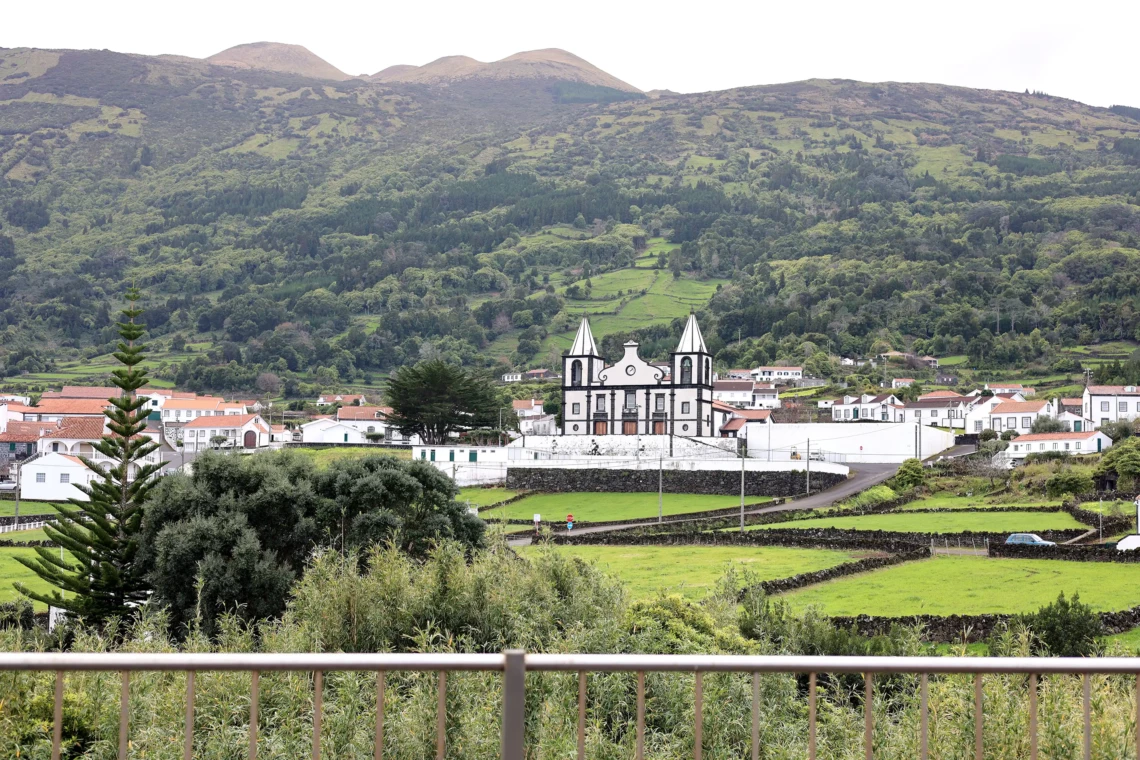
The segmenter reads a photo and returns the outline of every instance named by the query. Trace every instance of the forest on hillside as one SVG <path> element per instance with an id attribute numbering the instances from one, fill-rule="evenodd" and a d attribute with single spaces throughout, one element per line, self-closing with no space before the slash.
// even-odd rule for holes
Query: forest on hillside
<path id="1" fill-rule="evenodd" d="M 1140 113 L 1133 108 L 1098 109 L 1042 94 L 979 91 L 953 87 L 823 80 L 691 95 L 617 100 L 582 86 L 568 99 L 554 82 L 472 82 L 452 88 L 308 80 L 283 74 L 105 52 L 0 50 L 0 372 L 9 380 L 48 377 L 60 364 L 93 361 L 112 350 L 113 320 L 128 282 L 143 289 L 157 377 L 189 388 L 242 391 L 261 384 L 296 392 L 304 382 L 328 388 L 369 381 L 405 364 L 437 356 L 470 365 L 531 367 L 555 365 L 579 316 L 591 313 L 605 351 L 634 335 L 648 358 L 668 352 L 690 307 L 697 310 L 707 341 L 722 367 L 791 360 L 831 374 L 829 355 L 863 355 L 890 347 L 940 355 L 966 354 L 975 367 L 1050 366 L 1059 347 L 1140 338 Z"/>

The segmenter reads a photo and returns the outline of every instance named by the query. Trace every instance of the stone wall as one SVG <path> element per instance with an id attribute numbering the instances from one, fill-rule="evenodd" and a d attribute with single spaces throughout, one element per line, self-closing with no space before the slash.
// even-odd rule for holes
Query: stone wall
<path id="1" fill-rule="evenodd" d="M 1051 547 L 1045 546 L 990 544 L 989 556 L 994 557 L 1026 559 L 1060 560 L 1096 562 L 1140 563 L 1140 550 L 1122 551 L 1101 545 L 1060 545 Z"/>
<path id="2" fill-rule="evenodd" d="M 507 473 L 506 488 L 513 490 L 527 490 L 549 492 L 652 492 L 658 489 L 658 472 L 649 470 L 531 468 L 510 468 Z M 666 470 L 661 475 L 664 492 L 672 493 L 730 495 L 739 494 L 741 490 L 740 473 L 730 471 L 698 470 L 690 471 Z M 745 473 L 745 495 L 785 497 L 803 495 L 806 491 L 806 473 L 802 471 L 752 471 Z M 844 476 L 833 473 L 813 472 L 811 476 L 812 492 L 824 490 L 846 480 Z"/>
<path id="3" fill-rule="evenodd" d="M 866 636 L 885 635 L 892 627 L 921 625 L 924 629 L 923 640 L 938 643 L 978 642 L 989 638 L 997 628 L 1012 621 L 1016 616 L 1007 614 L 981 614 L 977 615 L 919 615 L 900 617 L 882 617 L 863 615 L 850 617 L 840 616 L 831 618 L 832 623 L 843 628 L 854 627 L 859 634 Z M 1125 610 L 1097 613 L 1109 634 L 1125 632 L 1140 625 L 1140 606 Z"/>
<path id="4" fill-rule="evenodd" d="M 799 535 L 808 540 L 817 539 L 821 540 L 859 536 L 865 536 L 869 538 L 889 538 L 911 544 L 929 545 L 933 540 L 936 546 L 947 541 L 952 546 L 958 541 L 977 541 L 980 547 L 988 540 L 991 544 L 1004 542 L 1010 534 L 1019 531 L 999 532 L 977 532 L 965 531 L 958 533 L 931 533 L 859 530 L 827 528 L 785 529 L 761 530 L 753 532 L 774 533 L 791 533 Z M 1041 538 L 1059 543 L 1084 535 L 1087 531 L 1082 529 L 1043 530 L 1037 533 Z"/>

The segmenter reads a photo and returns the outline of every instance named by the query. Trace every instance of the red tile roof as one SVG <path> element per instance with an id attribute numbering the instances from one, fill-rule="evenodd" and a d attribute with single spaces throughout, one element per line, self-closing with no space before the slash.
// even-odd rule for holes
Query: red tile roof
<path id="1" fill-rule="evenodd" d="M 1098 386 L 1088 386 L 1087 390 L 1092 395 L 1140 395 L 1140 386 L 1106 385 L 1100 385 Z M 1125 390 L 1129 388 L 1133 390 Z"/>
<path id="2" fill-rule="evenodd" d="M 83 440 L 100 440 L 104 433 L 104 417 L 77 417 L 66 419 L 60 427 L 44 436 L 48 438 Z"/>
<path id="3" fill-rule="evenodd" d="M 104 410 L 108 409 L 112 406 L 108 400 L 90 399 L 51 398 L 53 399 L 41 399 L 40 403 L 28 411 L 38 414 L 63 414 L 101 416 Z"/>
<path id="4" fill-rule="evenodd" d="M 538 405 L 542 404 L 542 399 L 525 399 L 519 400 L 517 399 L 512 401 L 512 408 L 517 411 L 533 410 Z"/>
<path id="5" fill-rule="evenodd" d="M 28 443 L 37 442 L 44 433 L 58 429 L 58 423 L 52 422 L 30 422 L 8 421 L 6 432 L 0 434 L 0 442 L 13 443 Z"/>
<path id="6" fill-rule="evenodd" d="M 748 420 L 741 417 L 737 417 L 727 421 L 721 428 L 722 431 L 737 431 L 741 429 Z"/>
<path id="7" fill-rule="evenodd" d="M 738 409 L 734 410 L 734 412 L 737 417 L 749 420 L 767 420 L 771 415 L 771 410 L 766 409 L 762 410 Z"/>
<path id="8" fill-rule="evenodd" d="M 368 406 L 350 406 L 348 407 L 340 407 L 337 411 L 336 419 L 341 421 L 348 420 L 353 420 L 358 421 L 383 419 L 386 411 L 390 411 L 390 407 Z"/>
<path id="9" fill-rule="evenodd" d="M 1028 401 L 1022 402 L 1006 401 L 995 407 L 990 413 L 994 416 L 999 416 L 1009 414 L 1014 414 L 1035 412 L 1039 412 L 1047 406 L 1048 402 L 1044 401 Z"/>
<path id="10" fill-rule="evenodd" d="M 199 417 L 185 424 L 182 429 L 193 428 L 236 428 L 241 427 L 260 416 L 256 414 L 245 414 L 243 415 L 216 415 Z"/>

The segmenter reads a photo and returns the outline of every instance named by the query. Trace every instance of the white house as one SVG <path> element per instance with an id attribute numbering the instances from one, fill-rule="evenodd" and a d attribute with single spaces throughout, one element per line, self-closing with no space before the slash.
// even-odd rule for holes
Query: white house
<path id="1" fill-rule="evenodd" d="M 1020 436 L 1030 433 L 1034 421 L 1039 417 L 1055 417 L 1056 413 L 1052 401 L 1004 401 L 993 408 L 989 414 L 990 423 L 989 427 L 998 433 L 1014 429 Z"/>
<path id="2" fill-rule="evenodd" d="M 302 443 L 328 443 L 359 444 L 368 442 L 365 436 L 357 427 L 329 418 L 319 418 L 301 426 Z"/>
<path id="3" fill-rule="evenodd" d="M 522 381 L 522 372 L 509 372 L 503 374 L 501 377 L 503 383 L 516 383 Z"/>
<path id="4" fill-rule="evenodd" d="M 396 445 L 415 445 L 421 442 L 418 435 L 404 435 L 390 426 L 387 421 L 387 416 L 391 411 L 391 407 L 383 406 L 350 406 L 337 409 L 336 421 L 354 428 L 364 435 L 365 439 L 370 435 L 380 434 L 384 436 L 384 443 Z"/>
<path id="5" fill-rule="evenodd" d="M 1076 455 L 1098 453 L 1112 446 L 1112 440 L 1102 432 L 1095 431 L 1042 433 L 1022 435 L 1012 440 L 1004 453 L 1011 459 L 1024 459 L 1027 455 L 1051 452 L 1060 452 Z"/>
<path id="6" fill-rule="evenodd" d="M 108 400 L 92 399 L 50 398 L 42 399 L 35 407 L 24 407 L 10 404 L 9 416 L 11 419 L 11 408 L 17 408 L 23 410 L 22 421 L 33 422 L 61 422 L 66 419 L 81 417 L 92 417 L 103 418 L 106 410 L 110 409 L 112 405 Z"/>
<path id="7" fill-rule="evenodd" d="M 752 378 L 757 381 L 770 382 L 774 382 L 786 384 L 803 378 L 803 368 L 796 366 L 781 367 L 771 366 L 760 366 L 751 371 Z"/>
<path id="8" fill-rule="evenodd" d="M 677 347 L 670 355 L 670 372 L 638 357 L 636 341 L 626 342 L 624 358 L 607 367 L 597 348 L 587 319 L 583 318 L 571 349 L 563 358 L 563 435 L 676 435 L 688 437 L 711 436 L 714 432 L 711 358 L 694 315 L 690 314 Z"/>
<path id="9" fill-rule="evenodd" d="M 909 387 L 915 383 L 915 378 L 896 378 L 892 380 L 892 389 L 900 389 Z"/>
<path id="10" fill-rule="evenodd" d="M 972 399 L 954 396 L 955 397 L 939 397 L 923 399 L 905 404 L 905 421 L 950 428 L 965 429 L 967 414 L 973 406 Z"/>
<path id="11" fill-rule="evenodd" d="M 48 453 L 30 460 L 20 467 L 20 495 L 22 499 L 61 502 L 71 498 L 88 501 L 88 496 L 74 486 L 80 485 L 89 485 L 91 481 L 97 479 L 98 475 L 87 468 L 77 456 L 55 453 Z"/>
<path id="12" fill-rule="evenodd" d="M 985 390 L 990 390 L 994 395 L 1001 394 L 1019 393 L 1026 397 L 1031 396 L 1035 394 L 1035 388 L 1027 387 L 1019 383 L 999 382 L 985 384 Z"/>
<path id="13" fill-rule="evenodd" d="M 779 393 L 775 386 L 769 383 L 759 383 L 749 380 L 718 380 L 713 383 L 713 400 L 725 403 L 742 408 L 753 409 L 771 409 L 780 407 Z"/>
<path id="14" fill-rule="evenodd" d="M 1124 420 L 1133 420 L 1140 416 L 1140 386 L 1114 386 L 1100 385 L 1086 387 L 1082 396 L 1083 414 L 1084 418 L 1090 420 L 1097 426 Z"/>
<path id="15" fill-rule="evenodd" d="M 1022 402 L 1026 399 L 1019 394 L 1012 394 L 988 396 L 982 396 L 980 390 L 975 390 L 965 397 L 974 404 L 967 413 L 965 432 L 972 434 L 979 434 L 987 429 L 992 429 L 991 420 L 991 412 L 998 406 L 1009 401 Z"/>
<path id="16" fill-rule="evenodd" d="M 43 454 L 52 453 L 85 457 L 97 464 L 112 466 L 112 461 L 95 449 L 94 444 L 101 440 L 106 431 L 105 418 L 89 417 L 66 419 L 59 427 L 45 430 L 37 441 L 37 451 Z M 161 451 L 156 449 L 141 459 L 143 464 L 156 464 L 162 462 Z M 148 437 L 157 443 L 157 432 L 147 428 L 141 435 Z"/>
<path id="17" fill-rule="evenodd" d="M 241 449 L 250 451 L 269 446 L 271 439 L 271 431 L 269 426 L 258 414 L 231 415 L 226 414 L 197 418 L 183 425 L 180 430 L 184 451 L 202 451 L 214 448 Z M 224 441 L 215 442 L 214 438 L 224 438 Z"/>
<path id="18" fill-rule="evenodd" d="M 882 422 L 903 422 L 905 409 L 895 394 L 863 394 L 859 396 L 850 396 L 846 395 L 841 399 L 836 399 L 831 408 L 833 422 L 867 421 Z"/>

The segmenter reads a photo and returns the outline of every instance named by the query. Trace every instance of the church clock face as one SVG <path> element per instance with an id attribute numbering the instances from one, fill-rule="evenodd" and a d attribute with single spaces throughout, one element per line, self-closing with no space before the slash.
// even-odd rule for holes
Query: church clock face
<path id="1" fill-rule="evenodd" d="M 636 373 L 636 368 L 632 365 L 627 366 L 625 371 L 628 376 L 632 376 Z"/>

